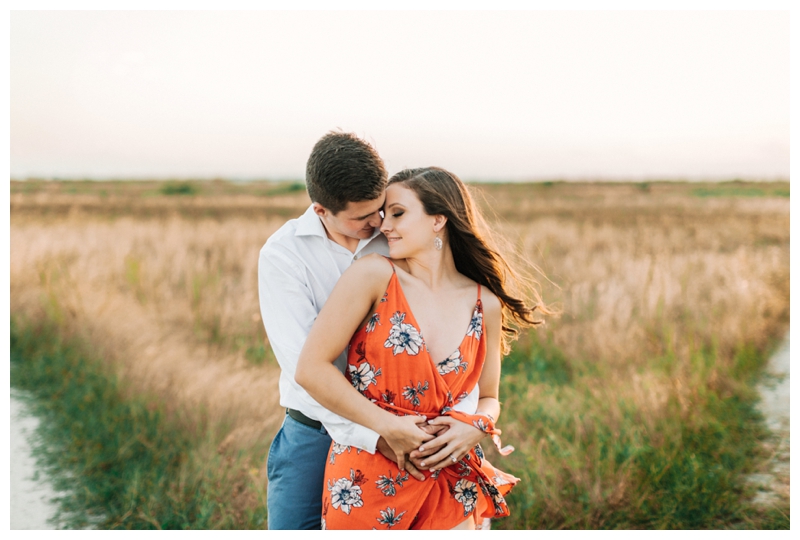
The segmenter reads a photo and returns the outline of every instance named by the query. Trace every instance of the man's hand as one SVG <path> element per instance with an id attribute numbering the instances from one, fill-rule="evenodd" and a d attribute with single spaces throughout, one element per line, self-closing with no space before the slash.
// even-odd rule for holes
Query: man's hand
<path id="1" fill-rule="evenodd" d="M 397 462 L 395 453 L 384 438 L 380 436 L 377 442 L 376 449 L 386 458 L 396 463 Z M 416 467 L 414 463 L 407 459 L 405 462 L 405 469 L 411 476 L 420 481 L 424 481 L 426 478 L 424 474 Z"/>
<path id="2" fill-rule="evenodd" d="M 415 478 L 420 481 L 424 481 L 426 479 L 425 475 L 421 472 L 419 464 L 422 458 L 413 461 L 406 455 L 405 465 L 405 469 Z M 385 457 L 393 462 L 397 463 L 397 457 L 395 453 L 384 437 L 380 436 L 377 442 L 377 450 Z M 427 424 L 418 424 L 418 427 L 426 433 L 434 437 L 447 430 L 449 426 L 445 425 L 431 425 Z M 424 454 L 428 456 L 431 451 Z"/>
<path id="3" fill-rule="evenodd" d="M 417 449 L 411 452 L 406 462 L 406 463 L 411 462 L 417 469 L 422 470 L 425 466 L 421 464 L 424 458 L 434 453 L 446 443 L 437 440 L 437 439 L 433 439 L 425 443 L 419 448 L 424 448 L 424 450 Z M 437 437 L 449 429 L 449 426 L 445 424 L 439 425 L 432 425 L 428 423 L 419 427 L 425 431 L 425 432 L 436 437 Z"/>
<path id="4" fill-rule="evenodd" d="M 419 448 L 411 452 L 408 460 L 420 469 L 428 469 L 432 471 L 452 465 L 462 458 L 484 438 L 488 435 L 471 425 L 447 416 L 440 416 L 429 421 L 428 426 L 438 428 L 446 426 L 435 438 L 422 444 Z"/>

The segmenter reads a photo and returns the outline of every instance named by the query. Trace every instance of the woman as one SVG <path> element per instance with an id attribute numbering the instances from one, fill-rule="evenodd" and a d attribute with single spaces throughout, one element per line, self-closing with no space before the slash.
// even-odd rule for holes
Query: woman
<path id="1" fill-rule="evenodd" d="M 295 378 L 323 407 L 381 434 L 397 456 L 397 464 L 380 455 L 332 443 L 323 498 L 323 529 L 391 528 L 434 529 L 470 529 L 485 518 L 509 515 L 504 496 L 519 479 L 495 469 L 485 460 L 478 442 L 491 435 L 499 446 L 499 431 L 493 426 L 501 411 L 498 399 L 501 355 L 517 332 L 509 326 L 510 318 L 519 326 L 535 325 L 534 312 L 549 313 L 539 302 L 533 308 L 507 290 L 517 275 L 487 240 L 484 223 L 463 183 L 453 174 L 436 167 L 401 171 L 389 180 L 381 232 L 388 238 L 391 261 L 375 255 L 358 260 L 344 273 L 320 313 L 301 352 Z M 474 415 L 453 408 L 478 385 L 480 395 Z M 410 478 L 403 468 L 407 459 L 416 459 L 427 475 L 423 482 Z M 348 346 L 347 380 L 342 377 L 332 362 Z M 419 427 L 426 423 L 443 429 L 436 438 Z"/>

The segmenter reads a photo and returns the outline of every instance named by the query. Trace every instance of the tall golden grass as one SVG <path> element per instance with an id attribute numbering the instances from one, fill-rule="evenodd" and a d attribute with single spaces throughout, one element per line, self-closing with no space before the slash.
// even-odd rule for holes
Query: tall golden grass
<path id="1" fill-rule="evenodd" d="M 699 398 L 692 355 L 701 348 L 714 349 L 716 361 L 701 381 L 722 394 L 740 384 L 728 368 L 744 344 L 766 351 L 789 329 L 789 184 L 691 184 L 687 183 L 597 184 L 548 183 L 532 185 L 501 184 L 472 186 L 494 229 L 509 238 L 545 275 L 537 275 L 546 303 L 559 305 L 563 314 L 533 335 L 525 335 L 514 348 L 528 347 L 532 339 L 551 344 L 570 361 L 603 365 L 595 381 L 589 375 L 583 388 L 595 401 L 610 403 L 602 420 L 612 426 L 626 412 L 613 404 L 630 403 L 645 429 L 663 420 L 670 397 L 676 398 L 687 416 Z M 213 442 L 222 453 L 269 442 L 282 418 L 277 392 L 277 366 L 269 353 L 257 302 L 257 256 L 265 240 L 288 218 L 301 214 L 309 200 L 292 185 L 195 183 L 195 196 L 161 195 L 158 183 L 11 182 L 11 311 L 29 318 L 52 318 L 64 329 L 86 336 L 120 372 L 132 392 L 155 392 L 181 411 L 200 411 L 225 428 L 224 438 Z M 591 463 L 572 463 L 572 482 L 582 482 L 598 504 L 634 498 L 625 465 L 604 473 Z M 529 426 L 516 420 L 504 425 L 505 435 L 544 479 L 558 468 L 540 441 L 531 439 Z M 535 385 L 525 395 L 501 396 L 509 407 L 525 407 L 537 401 Z M 588 430 L 597 418 L 580 420 L 586 402 L 573 404 L 577 430 Z M 562 478 L 550 478 L 553 509 L 563 503 Z M 668 356 L 676 365 L 667 373 L 653 362 Z M 254 464 L 254 475 L 264 479 L 264 462 Z"/>

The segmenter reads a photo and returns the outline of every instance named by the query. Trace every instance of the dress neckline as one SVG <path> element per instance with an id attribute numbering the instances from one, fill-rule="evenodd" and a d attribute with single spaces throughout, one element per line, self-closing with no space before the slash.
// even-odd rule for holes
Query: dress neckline
<path id="1" fill-rule="evenodd" d="M 480 296 L 480 284 L 478 284 L 478 293 L 476 302 L 473 307 L 470 319 L 461 341 L 453 351 L 445 358 L 437 362 L 428 349 L 426 340 L 419 325 L 419 321 L 415 316 L 398 277 L 392 264 L 393 273 L 388 286 L 387 291 L 391 286 L 393 280 L 395 282 L 401 294 L 404 305 L 416 324 L 424 345 L 425 352 L 436 368 L 441 363 L 446 361 L 454 354 L 460 350 L 465 340 L 469 337 L 476 311 L 480 311 L 482 304 Z M 480 340 L 484 339 L 485 330 L 483 318 L 481 317 Z"/>

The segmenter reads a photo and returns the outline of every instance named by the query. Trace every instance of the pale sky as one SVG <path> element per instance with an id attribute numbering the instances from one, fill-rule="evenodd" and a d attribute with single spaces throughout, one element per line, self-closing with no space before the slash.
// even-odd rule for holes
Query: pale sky
<path id="1" fill-rule="evenodd" d="M 12 177 L 160 177 L 302 178 L 307 157 L 315 141 L 332 128 L 352 131 L 372 142 L 386 161 L 390 174 L 406 167 L 439 165 L 466 179 L 672 179 L 789 178 L 790 45 L 789 12 L 706 11 L 656 12 L 569 11 L 319 12 L 14 11 L 10 16 L 10 161 Z"/>

